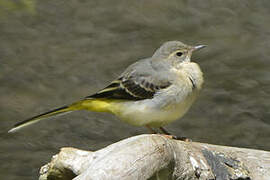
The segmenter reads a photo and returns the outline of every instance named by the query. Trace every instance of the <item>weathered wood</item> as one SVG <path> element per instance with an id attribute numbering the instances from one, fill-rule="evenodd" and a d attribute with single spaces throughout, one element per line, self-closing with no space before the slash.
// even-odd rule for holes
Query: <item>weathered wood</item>
<path id="1" fill-rule="evenodd" d="M 171 179 L 208 180 L 212 179 L 221 180 L 270 180 L 270 152 L 250 149 L 221 146 L 192 142 L 185 142 L 171 139 L 161 135 L 140 135 L 120 141 L 95 152 L 85 151 L 73 148 L 62 148 L 60 153 L 52 158 L 51 162 L 41 168 L 40 175 L 40 180 L 53 179 L 58 179 L 65 180 L 74 178 L 76 180 L 117 180 L 121 179 L 130 180 L 139 179 L 137 180 L 152 179 Z"/>

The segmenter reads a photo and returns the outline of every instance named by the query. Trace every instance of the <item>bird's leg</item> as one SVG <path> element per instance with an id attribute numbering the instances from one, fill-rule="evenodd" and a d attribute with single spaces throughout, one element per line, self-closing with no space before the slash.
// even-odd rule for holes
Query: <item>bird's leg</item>
<path id="1" fill-rule="evenodd" d="M 173 139 L 180 140 L 188 142 L 191 142 L 193 140 L 186 138 L 188 137 L 180 137 L 173 135 L 166 130 L 165 128 L 161 127 L 159 128 L 162 132 L 163 133 L 167 136 L 172 138 Z"/>
<path id="2" fill-rule="evenodd" d="M 171 135 L 172 134 L 168 132 L 165 128 L 161 127 L 159 128 L 162 132 L 163 133 L 167 135 Z"/>
<path id="3" fill-rule="evenodd" d="M 144 126 L 153 134 L 157 134 L 157 132 L 148 125 Z"/>

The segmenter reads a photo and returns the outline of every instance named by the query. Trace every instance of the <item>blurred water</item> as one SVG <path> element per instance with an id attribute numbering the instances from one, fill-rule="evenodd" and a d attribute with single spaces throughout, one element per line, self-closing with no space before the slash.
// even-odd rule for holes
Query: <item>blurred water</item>
<path id="1" fill-rule="evenodd" d="M 0 179 L 37 179 L 39 167 L 49 161 L 52 155 L 56 154 L 62 146 L 70 146 L 86 149 L 95 150 L 122 139 L 138 134 L 147 133 L 146 128 L 132 127 L 119 121 L 111 115 L 88 112 L 77 112 L 39 123 L 16 134 L 7 135 L 6 131 L 15 123 L 19 121 L 58 106 L 69 103 L 91 94 L 102 88 L 115 78 L 130 64 L 140 58 L 151 56 L 155 49 L 167 40 L 180 40 L 191 45 L 207 43 L 208 47 L 193 55 L 193 60 L 200 64 L 204 73 L 205 81 L 204 87 L 200 97 L 186 116 L 180 120 L 167 127 L 171 132 L 189 137 L 196 141 L 233 146 L 270 150 L 270 107 L 269 103 L 270 95 L 270 17 L 269 13 L 270 1 L 210 0 L 205 1 L 187 0 L 180 1 L 176 0 L 124 1 L 95 0 L 65 1 L 61 0 L 47 1 L 14 1 L 0 0 L 0 112 L 1 116 L 0 157 Z"/>

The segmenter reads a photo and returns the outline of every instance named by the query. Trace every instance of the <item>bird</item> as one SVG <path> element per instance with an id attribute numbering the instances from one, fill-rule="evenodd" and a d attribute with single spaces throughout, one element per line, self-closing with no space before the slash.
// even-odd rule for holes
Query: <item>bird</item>
<path id="1" fill-rule="evenodd" d="M 192 53 L 207 46 L 205 45 L 199 45 L 193 46 L 187 45 L 179 41 L 167 41 L 156 50 L 151 57 L 139 60 L 126 68 L 121 75 L 110 83 L 109 85 L 93 94 L 75 102 L 38 115 L 17 123 L 8 132 L 10 133 L 15 132 L 22 128 L 30 125 L 44 119 L 54 116 L 80 110 L 87 110 L 97 112 L 104 112 L 114 114 L 122 121 L 134 126 L 145 126 L 153 133 L 158 133 L 152 128 L 159 128 L 165 134 L 170 135 L 170 133 L 163 127 L 176 120 L 180 119 L 189 109 L 197 97 L 202 87 L 204 81 L 203 74 L 199 65 L 191 60 Z"/>

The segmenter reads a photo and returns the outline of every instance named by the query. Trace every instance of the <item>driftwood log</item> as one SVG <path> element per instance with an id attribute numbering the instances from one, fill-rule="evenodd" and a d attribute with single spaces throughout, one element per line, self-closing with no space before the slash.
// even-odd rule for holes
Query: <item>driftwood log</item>
<path id="1" fill-rule="evenodd" d="M 81 150 L 73 148 L 62 148 L 60 153 L 54 156 L 51 162 L 43 166 L 40 171 L 40 180 L 54 179 L 65 180 L 71 179 L 80 180 L 136 180 L 155 179 L 160 180 L 164 179 L 191 180 L 270 180 L 270 152 L 258 150 L 222 146 L 193 142 L 187 142 L 171 139 L 161 135 L 139 135 L 121 141 L 108 146 L 100 150 L 94 152 Z"/>

